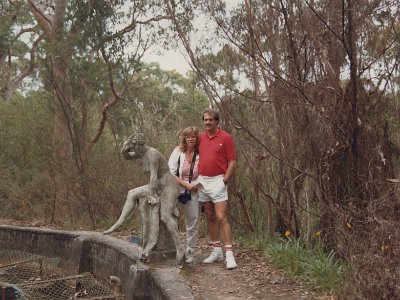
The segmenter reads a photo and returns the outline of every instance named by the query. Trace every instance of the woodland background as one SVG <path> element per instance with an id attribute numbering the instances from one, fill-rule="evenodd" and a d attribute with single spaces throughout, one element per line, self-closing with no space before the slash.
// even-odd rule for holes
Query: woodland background
<path id="1" fill-rule="evenodd" d="M 118 217 L 128 189 L 146 183 L 139 164 L 124 161 L 118 150 L 128 135 L 137 130 L 144 132 L 148 143 L 168 156 L 177 143 L 178 130 L 188 125 L 202 126 L 201 111 L 211 105 L 222 113 L 221 127 L 234 135 L 239 165 L 230 188 L 230 214 L 236 235 L 255 235 L 271 238 L 277 235 L 303 239 L 305 246 L 321 242 L 327 251 L 354 267 L 348 297 L 391 299 L 400 298 L 400 202 L 399 198 L 400 140 L 399 56 L 400 52 L 400 6 L 397 0 L 310 0 L 224 1 L 134 0 L 130 1 L 74 0 L 34 1 L 0 0 L 0 217 L 24 220 L 35 219 L 68 227 L 84 226 L 94 229 L 105 229 Z M 184 76 L 174 71 L 164 71 L 156 64 L 143 64 L 142 57 L 152 46 L 161 49 L 181 48 L 193 69 Z"/>

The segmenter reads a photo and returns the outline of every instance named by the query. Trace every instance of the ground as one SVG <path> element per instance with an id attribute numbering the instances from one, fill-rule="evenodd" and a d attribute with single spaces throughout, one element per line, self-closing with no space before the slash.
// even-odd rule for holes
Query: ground
<path id="1" fill-rule="evenodd" d="M 280 270 L 268 263 L 261 253 L 255 250 L 246 248 L 243 244 L 235 244 L 235 255 L 238 266 L 235 270 L 228 270 L 224 268 L 224 262 L 219 262 L 212 264 L 203 264 L 202 262 L 209 254 L 211 249 L 205 238 L 200 238 L 195 252 L 193 264 L 182 264 L 180 273 L 186 280 L 191 289 L 196 300 L 254 300 L 258 299 L 279 300 L 333 300 L 332 297 L 317 295 L 303 288 L 300 282 L 289 280 L 282 270 Z M 151 267 L 158 267 L 174 265 L 175 261 L 172 259 L 158 263 L 152 262 Z M 130 234 L 126 232 L 113 233 L 113 237 L 129 240 Z M 185 240 L 184 233 L 181 233 L 183 242 Z"/>
<path id="2" fill-rule="evenodd" d="M 183 265 L 181 273 L 188 281 L 194 295 L 196 299 L 213 300 L 222 299 L 226 300 L 253 299 L 313 299 L 318 299 L 310 293 L 300 287 L 299 283 L 296 283 L 287 279 L 282 271 L 278 270 L 267 263 L 260 253 L 247 249 L 241 245 L 235 245 L 235 254 L 238 266 L 235 270 L 225 270 L 223 262 L 212 264 L 202 264 L 201 261 L 208 256 L 210 249 L 208 245 L 204 241 L 200 241 L 196 254 L 194 263 L 190 265 Z"/>
<path id="3" fill-rule="evenodd" d="M 180 274 L 184 277 L 191 289 L 196 300 L 218 300 L 222 299 L 226 300 L 277 299 L 293 300 L 304 299 L 322 299 L 327 300 L 333 298 L 316 295 L 306 290 L 301 287 L 301 282 L 297 282 L 288 279 L 282 271 L 277 269 L 267 262 L 259 252 L 251 250 L 240 244 L 235 244 L 235 254 L 238 266 L 235 270 L 226 270 L 222 261 L 214 264 L 202 264 L 202 260 L 207 257 L 210 251 L 210 247 L 204 238 L 198 241 L 198 246 L 195 252 L 194 261 L 192 264 L 184 264 L 181 268 Z M 17 226 L 25 226 L 46 227 L 39 222 L 20 222 L 9 220 L 0 219 L 0 224 L 5 224 Z M 111 234 L 117 238 L 128 240 L 131 235 L 127 232 L 119 232 Z M 173 260 L 164 262 L 164 264 L 173 264 Z"/>

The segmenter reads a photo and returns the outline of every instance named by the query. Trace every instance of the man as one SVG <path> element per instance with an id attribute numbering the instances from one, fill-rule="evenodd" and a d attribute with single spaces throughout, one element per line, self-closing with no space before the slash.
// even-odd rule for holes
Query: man
<path id="1" fill-rule="evenodd" d="M 234 145 L 231 135 L 219 128 L 219 115 L 218 111 L 211 109 L 204 111 L 202 117 L 206 131 L 201 134 L 200 139 L 199 151 L 200 155 L 199 170 L 199 181 L 203 187 L 199 192 L 199 201 L 203 202 L 204 211 L 207 217 L 208 225 L 208 230 L 212 243 L 213 251 L 202 263 L 213 263 L 217 261 L 222 261 L 224 257 L 221 246 L 220 235 L 224 243 L 226 257 L 225 262 L 227 269 L 235 269 L 237 266 L 232 250 L 232 238 L 231 227 L 227 219 L 228 201 L 227 185 L 233 174 L 236 164 L 236 157 Z"/>

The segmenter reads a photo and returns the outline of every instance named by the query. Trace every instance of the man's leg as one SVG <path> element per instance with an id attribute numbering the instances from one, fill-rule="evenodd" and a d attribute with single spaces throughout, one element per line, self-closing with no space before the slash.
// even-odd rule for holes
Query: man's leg
<path id="1" fill-rule="evenodd" d="M 215 204 L 215 209 L 216 221 L 217 225 L 220 229 L 223 241 L 225 245 L 230 244 L 231 246 L 232 242 L 232 237 L 230 224 L 229 224 L 227 216 L 228 205 L 228 201 L 223 201 Z"/>
<path id="2" fill-rule="evenodd" d="M 228 220 L 227 216 L 228 208 L 228 201 L 223 201 L 215 204 L 215 211 L 217 222 L 220 228 L 222 237 L 223 238 L 226 256 L 226 267 L 229 269 L 233 269 L 237 267 L 237 265 L 233 253 L 232 240 L 232 236 L 231 227 Z"/>
<path id="3" fill-rule="evenodd" d="M 204 260 L 203 259 L 203 263 L 213 263 L 217 261 L 222 261 L 224 258 L 221 247 L 220 236 L 220 230 L 216 214 L 215 205 L 210 201 L 203 203 L 204 211 L 206 215 L 207 219 L 208 232 L 210 236 L 212 243 L 213 250 L 209 257 Z"/>
<path id="4" fill-rule="evenodd" d="M 220 240 L 220 233 L 215 210 L 215 204 L 210 201 L 203 203 L 204 211 L 206 215 L 207 219 L 207 224 L 208 230 L 209 236 L 210 234 L 211 241 L 215 241 Z"/>

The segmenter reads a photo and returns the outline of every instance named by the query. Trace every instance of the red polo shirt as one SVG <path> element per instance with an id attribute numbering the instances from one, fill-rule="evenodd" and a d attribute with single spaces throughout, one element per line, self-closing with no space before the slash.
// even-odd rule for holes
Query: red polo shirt
<path id="1" fill-rule="evenodd" d="M 222 175 L 226 173 L 228 165 L 228 161 L 232 160 L 236 160 L 236 157 L 234 145 L 232 137 L 230 134 L 218 128 L 216 135 L 210 138 L 205 131 L 200 135 L 199 156 L 200 157 L 199 164 L 199 174 L 205 176 L 213 176 Z"/>

